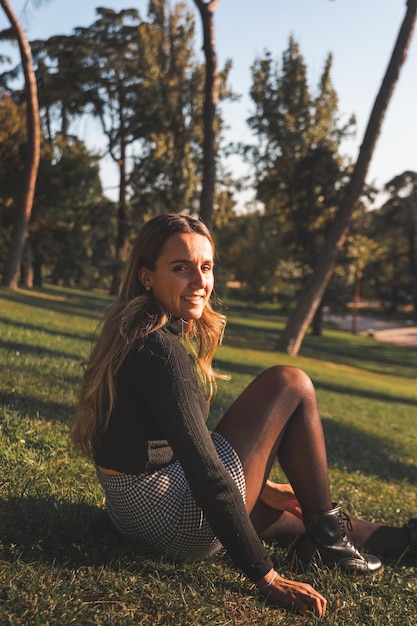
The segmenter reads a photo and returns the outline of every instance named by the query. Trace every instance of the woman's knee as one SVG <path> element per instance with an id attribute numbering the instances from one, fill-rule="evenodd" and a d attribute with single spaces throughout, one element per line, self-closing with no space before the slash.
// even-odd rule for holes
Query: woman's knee
<path id="1" fill-rule="evenodd" d="M 265 380 L 264 382 L 270 387 L 271 391 L 281 391 L 286 390 L 292 392 L 300 397 L 305 397 L 315 393 L 314 385 L 306 372 L 298 367 L 283 365 L 277 365 L 265 370 L 261 375 Z"/>

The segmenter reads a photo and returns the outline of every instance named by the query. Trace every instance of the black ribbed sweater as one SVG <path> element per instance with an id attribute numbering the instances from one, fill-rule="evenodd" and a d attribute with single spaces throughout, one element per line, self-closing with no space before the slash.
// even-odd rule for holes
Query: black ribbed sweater
<path id="1" fill-rule="evenodd" d="M 206 424 L 208 413 L 208 404 L 200 390 L 191 360 L 178 337 L 179 326 L 174 323 L 150 334 L 131 350 L 117 377 L 117 402 L 111 416 L 108 429 L 94 445 L 94 460 L 100 466 L 127 473 L 135 474 L 154 470 L 176 459 L 181 463 L 195 499 L 206 515 L 212 529 L 227 551 L 235 564 L 253 581 L 258 580 L 274 566 L 253 527 L 238 488 L 219 459 Z"/>

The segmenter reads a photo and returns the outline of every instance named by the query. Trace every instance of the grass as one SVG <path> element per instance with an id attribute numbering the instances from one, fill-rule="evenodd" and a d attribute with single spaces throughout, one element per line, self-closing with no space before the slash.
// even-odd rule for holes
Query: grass
<path id="1" fill-rule="evenodd" d="M 165 625 L 171 626 L 228 625 L 294 626 L 319 623 L 314 617 L 307 618 L 264 603 L 255 596 L 251 585 L 221 557 L 202 563 L 184 565 L 141 557 L 134 544 L 114 533 L 103 508 L 103 497 L 90 462 L 72 453 L 68 445 L 68 418 L 75 404 L 83 363 L 87 359 L 96 323 L 108 300 L 104 296 L 51 287 L 40 290 L 0 291 L 0 625 Z M 261 370 L 278 362 L 300 366 L 308 372 L 316 384 L 327 441 L 333 496 L 352 514 L 399 525 L 417 514 L 417 397 L 416 352 L 336 330 L 326 330 L 322 338 L 306 337 L 299 358 L 273 352 L 273 346 L 284 321 L 268 309 L 245 310 L 231 304 L 228 311 L 229 323 L 224 345 L 218 351 L 216 366 L 233 377 L 229 383 L 222 382 L 212 412 L 212 426 L 239 391 Z M 329 599 L 328 614 L 320 623 L 330 625 L 412 626 L 416 623 L 417 601 L 416 562 L 387 562 L 383 573 L 375 579 L 351 579 L 335 571 L 312 571 L 298 578 L 309 581 Z M 272 546 L 272 554 L 282 575 L 298 577 L 291 572 L 283 551 Z"/>

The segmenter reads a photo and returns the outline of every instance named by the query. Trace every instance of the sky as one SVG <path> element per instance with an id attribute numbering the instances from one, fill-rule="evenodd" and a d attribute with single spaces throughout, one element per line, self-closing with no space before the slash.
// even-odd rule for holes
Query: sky
<path id="1" fill-rule="evenodd" d="M 328 52 L 333 54 L 332 80 L 339 98 L 339 113 L 346 122 L 352 113 L 357 119 L 356 136 L 342 144 L 342 153 L 356 159 L 370 113 L 391 55 L 406 9 L 407 0 L 220 0 L 215 15 L 216 47 L 220 69 L 229 58 L 234 63 L 230 75 L 230 82 L 235 92 L 242 94 L 239 102 L 221 106 L 228 128 L 228 140 L 250 142 L 252 137 L 246 121 L 251 111 L 251 101 L 248 94 L 250 86 L 250 68 L 256 58 L 268 50 L 279 63 L 288 44 L 291 34 L 298 44 L 307 66 L 309 86 L 316 90 Z M 366 180 L 381 189 L 390 179 L 406 170 L 417 171 L 417 38 L 416 32 L 389 107 Z M 75 26 L 87 26 L 94 22 L 96 6 L 102 6 L 114 9 L 135 8 L 145 18 L 148 0 L 42 0 L 8 0 L 23 24 L 29 39 L 46 38 L 56 34 L 70 34 Z M 91 125 L 78 130 L 92 147 Z M 192 0 L 185 0 L 196 13 L 196 23 L 200 25 L 200 17 Z M 0 29 L 7 27 L 6 17 L 0 8 Z M 242 166 L 234 159 L 230 166 L 239 174 Z M 8 53 L 4 45 L 0 44 L 0 55 Z M 104 176 L 108 180 L 111 172 Z"/>

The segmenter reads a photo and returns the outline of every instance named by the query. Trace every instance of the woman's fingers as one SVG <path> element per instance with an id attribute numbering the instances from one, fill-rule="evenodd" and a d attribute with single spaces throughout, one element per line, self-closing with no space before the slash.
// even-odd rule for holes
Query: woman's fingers
<path id="1" fill-rule="evenodd" d="M 312 587 L 306 583 L 302 583 L 285 579 L 278 575 L 274 580 L 270 587 L 264 593 L 265 597 L 271 601 L 277 602 L 287 607 L 294 606 L 303 613 L 307 613 L 313 611 L 316 616 L 321 617 L 325 614 L 327 603 L 326 599 Z"/>
<path id="2" fill-rule="evenodd" d="M 319 594 L 315 593 L 301 593 L 294 604 L 302 613 L 307 613 L 312 610 L 318 617 L 323 617 L 326 610 L 327 602 L 325 598 Z"/>

